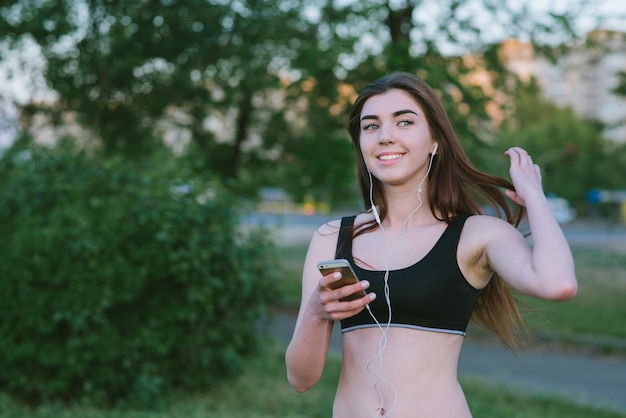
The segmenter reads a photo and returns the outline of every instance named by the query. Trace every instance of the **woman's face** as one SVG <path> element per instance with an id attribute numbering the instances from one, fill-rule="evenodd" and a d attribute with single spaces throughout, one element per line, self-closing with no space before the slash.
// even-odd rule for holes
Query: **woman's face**
<path id="1" fill-rule="evenodd" d="M 398 89 L 394 89 L 372 97 L 365 102 L 360 115 L 360 146 L 366 166 L 374 176 L 384 183 L 392 185 L 410 183 L 419 183 L 426 173 L 430 154 L 434 148 L 434 144 L 425 115 L 415 100 L 405 91 Z"/>

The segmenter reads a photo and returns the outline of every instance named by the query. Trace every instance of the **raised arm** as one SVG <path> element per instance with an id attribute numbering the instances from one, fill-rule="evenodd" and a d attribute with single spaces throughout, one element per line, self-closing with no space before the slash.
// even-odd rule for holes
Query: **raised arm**
<path id="1" fill-rule="evenodd" d="M 486 251 L 490 266 L 506 281 L 519 291 L 539 298 L 555 300 L 568 300 L 576 294 L 577 284 L 573 258 L 568 244 L 559 225 L 553 216 L 542 188 L 540 170 L 525 150 L 515 147 L 504 152 L 510 159 L 510 175 L 516 191 L 507 191 L 507 195 L 514 201 L 526 207 L 532 242 L 531 248 L 514 228 L 499 228 L 487 245 Z"/>
<path id="2" fill-rule="evenodd" d="M 312 238 L 305 261 L 302 280 L 302 298 L 299 312 L 293 336 L 286 352 L 287 377 L 291 385 L 299 392 L 303 392 L 313 387 L 319 380 L 322 374 L 327 354 L 333 322 L 352 316 L 361 311 L 371 300 L 369 295 L 351 302 L 340 302 L 339 299 L 370 285 L 365 281 L 333 290 L 328 289 L 328 285 L 334 280 L 338 280 L 341 276 L 329 275 L 322 277 L 316 266 L 319 261 L 333 259 L 337 241 L 338 222 L 320 227 Z"/>

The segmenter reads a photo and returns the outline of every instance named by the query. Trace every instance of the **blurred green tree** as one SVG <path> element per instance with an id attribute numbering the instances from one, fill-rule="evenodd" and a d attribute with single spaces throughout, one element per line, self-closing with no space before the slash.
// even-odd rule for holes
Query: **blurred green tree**
<path id="1" fill-rule="evenodd" d="M 103 159 L 92 158 L 63 143 L 52 151 L 44 147 L 12 148 L 0 162 L 0 281 L 2 320 L 0 324 L 0 391 L 33 406 L 41 402 L 86 400 L 106 404 L 122 401 L 148 408 L 163 405 L 169 390 L 202 390 L 240 372 L 244 358 L 255 351 L 262 337 L 254 326 L 267 317 L 267 309 L 281 297 L 276 280 L 276 255 L 270 236 L 262 229 L 240 227 L 240 200 L 212 180 L 196 176 L 157 156 L 132 163 L 118 157 Z"/>
<path id="2" fill-rule="evenodd" d="M 618 84 L 614 89 L 613 91 L 617 94 L 622 96 L 626 96 L 626 71 L 622 71 L 618 73 Z"/>
<path id="3" fill-rule="evenodd" d="M 44 2 L 29 1 L 14 3 L 0 8 L 2 38 L 18 47 L 21 37 L 28 37 L 38 44 L 47 63 L 45 78 L 49 86 L 59 95 L 52 112 L 74 111 L 81 122 L 97 135 L 106 151 L 133 157 L 149 152 L 155 145 L 155 128 L 164 116 L 171 116 L 169 128 L 186 130 L 207 163 L 215 172 L 234 177 L 239 168 L 243 144 L 251 134 L 252 125 L 260 123 L 254 117 L 255 100 L 268 89 L 279 89 L 279 68 L 288 67 L 292 49 L 290 43 L 311 39 L 309 28 L 301 14 L 298 2 L 271 2 L 256 0 L 230 2 L 198 0 L 181 2 L 173 1 L 141 0 L 129 2 L 48 0 Z M 226 121 L 221 127 L 230 143 L 224 145 L 224 135 L 215 135 L 207 126 L 207 118 L 224 116 Z"/>
<path id="4" fill-rule="evenodd" d="M 286 88 L 286 97 L 291 109 L 301 109 L 299 130 L 292 124 L 277 122 L 267 126 L 275 132 L 263 138 L 284 136 L 282 177 L 293 195 L 301 196 L 309 190 L 316 196 L 330 195 L 331 202 L 343 197 L 355 202 L 352 171 L 345 168 L 354 167 L 352 154 L 343 142 L 348 111 L 357 91 L 373 80 L 391 71 L 402 70 L 416 73 L 433 85 L 440 95 L 454 125 L 469 154 L 484 168 L 490 164 L 484 140 L 493 135 L 486 107 L 494 102 L 493 92 L 512 97 L 519 85 L 517 78 L 505 69 L 498 53 L 500 44 L 489 38 L 491 30 L 500 30 L 510 36 L 532 33 L 532 40 L 539 44 L 567 39 L 575 35 L 569 22 L 583 4 L 576 4 L 564 15 L 553 14 L 541 15 L 533 14 L 525 3 L 504 12 L 499 1 L 482 1 L 476 9 L 461 1 L 364 1 L 345 2 L 341 7 L 329 1 L 321 5 L 316 44 L 295 61 L 298 79 Z M 474 78 L 477 72 L 483 72 L 494 89 L 487 93 Z M 485 30 L 483 19 L 489 20 L 491 26 Z"/>
<path id="5" fill-rule="evenodd" d="M 606 169 L 607 161 L 612 160 L 611 153 L 615 151 L 611 142 L 603 138 L 602 133 L 603 126 L 599 122 L 586 120 L 577 117 L 571 108 L 562 108 L 541 98 L 537 88 L 532 86 L 520 91 L 514 106 L 515 110 L 504 122 L 496 143 L 501 152 L 511 146 L 522 146 L 533 156 L 534 162 L 541 167 L 545 192 L 565 197 L 579 207 L 584 204 L 587 191 L 592 188 L 604 188 L 614 183 L 614 173 Z M 502 175 L 508 170 L 508 160 L 499 158 L 502 163 L 500 169 Z"/>
<path id="6" fill-rule="evenodd" d="M 417 73 L 437 89 L 469 153 L 480 159 L 484 137 L 490 134 L 485 106 L 491 97 L 471 78 L 477 68 L 487 71 L 493 86 L 506 92 L 512 77 L 505 75 L 493 43 L 507 36 L 528 35 L 538 44 L 565 40 L 574 33 L 569 22 L 581 9 L 584 0 L 573 2 L 565 13 L 532 12 L 529 0 L 504 9 L 499 0 L 483 0 L 476 3 L 458 0 L 371 0 L 342 2 L 303 0 L 140 0 L 129 2 L 112 2 L 104 0 L 27 0 L 0 4 L 0 40 L 18 49 L 25 38 L 36 42 L 47 63 L 45 77 L 50 88 L 58 94 L 58 101 L 46 111 L 55 116 L 70 112 L 99 139 L 106 153 L 120 153 L 137 159 L 161 144 L 166 133 L 190 142 L 186 150 L 195 167 L 212 170 L 251 193 L 262 184 L 282 185 L 298 197 L 308 193 L 333 199 L 351 198 L 354 162 L 345 139 L 346 113 L 356 91 L 368 82 L 390 71 L 403 70 Z M 37 106 L 27 108 L 32 112 L 40 111 Z"/>
<path id="7" fill-rule="evenodd" d="M 626 98 L 626 71 L 621 71 L 617 73 L 618 82 L 616 86 L 612 91 L 616 94 L 625 98 Z M 626 125 L 626 118 L 622 119 L 619 123 L 622 127 Z"/>

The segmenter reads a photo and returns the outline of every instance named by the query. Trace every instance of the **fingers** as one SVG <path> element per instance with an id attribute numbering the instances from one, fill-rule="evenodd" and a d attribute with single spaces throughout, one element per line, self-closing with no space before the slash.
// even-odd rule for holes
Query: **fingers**
<path id="1" fill-rule="evenodd" d="M 349 284 L 345 284 L 341 283 L 342 276 L 340 272 L 335 272 L 323 277 L 320 281 L 320 296 L 323 302 L 331 302 L 335 300 L 340 300 L 352 295 L 360 293 L 365 294 L 364 289 L 369 288 L 370 284 L 368 281 L 359 281 Z"/>
<path id="2" fill-rule="evenodd" d="M 340 281 L 343 275 L 339 272 L 334 272 L 327 275 L 323 276 L 319 283 L 320 288 L 329 290 L 333 288 L 333 283 Z"/>
<path id="3" fill-rule="evenodd" d="M 319 283 L 319 301 L 322 308 L 328 318 L 334 320 L 340 320 L 354 315 L 361 311 L 367 305 L 377 297 L 374 293 L 365 294 L 364 290 L 370 287 L 370 283 L 365 280 L 335 288 L 334 284 L 342 279 L 341 273 L 337 272 L 322 277 Z"/>
<path id="4" fill-rule="evenodd" d="M 511 163 L 511 171 L 520 170 L 524 171 L 525 170 L 529 171 L 541 181 L 541 174 L 540 167 L 533 162 L 532 158 L 527 151 L 519 147 L 513 147 L 508 149 L 505 153 L 510 159 Z"/>
<path id="5" fill-rule="evenodd" d="M 531 156 L 527 152 L 527 151 L 519 147 L 513 147 L 509 149 L 504 153 L 511 159 L 511 165 L 517 165 L 521 167 L 533 167 L 534 165 Z"/>
<path id="6" fill-rule="evenodd" d="M 510 175 L 514 187 L 514 191 L 507 192 L 508 197 L 518 204 L 525 206 L 529 197 L 538 195 L 543 193 L 541 173 L 539 166 L 533 162 L 532 157 L 523 149 L 519 147 L 513 147 L 504 152 L 510 159 Z"/>
<path id="7" fill-rule="evenodd" d="M 540 165 L 534 164 L 535 172 L 536 175 L 540 182 L 542 180 L 541 171 Z"/>

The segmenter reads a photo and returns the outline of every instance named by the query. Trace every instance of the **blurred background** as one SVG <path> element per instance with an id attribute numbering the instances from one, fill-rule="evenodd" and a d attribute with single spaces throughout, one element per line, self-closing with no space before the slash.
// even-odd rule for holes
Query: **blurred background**
<path id="1" fill-rule="evenodd" d="M 270 342 L 257 323 L 271 321 L 277 310 L 292 312 L 299 301 L 299 276 L 309 236 L 320 222 L 360 210 L 354 155 L 346 129 L 349 107 L 362 87 L 393 70 L 410 71 L 428 82 L 437 91 L 468 154 L 477 167 L 508 178 L 508 160 L 502 153 L 512 145 L 525 147 L 542 168 L 546 194 L 574 249 L 581 277 L 580 304 L 570 303 L 558 328 L 551 320 L 530 320 L 534 333 L 560 349 L 582 347 L 595 355 L 624 357 L 626 270 L 624 231 L 626 223 L 626 3 L 620 0 L 128 0 L 0 0 L 0 309 L 3 313 L 0 331 L 0 414 L 7 416 L 328 416 L 335 376 L 330 371 L 328 387 L 305 397 L 288 391 L 281 361 L 283 345 Z M 620 416 L 618 412 L 570 409 L 570 401 L 540 399 L 530 415 L 520 415 L 519 408 L 481 410 L 481 416 Z M 480 383 L 479 400 L 514 405 L 520 398 Z M 224 383 L 255 394 L 251 410 L 225 395 Z M 537 308 L 550 318 L 551 304 Z"/>

